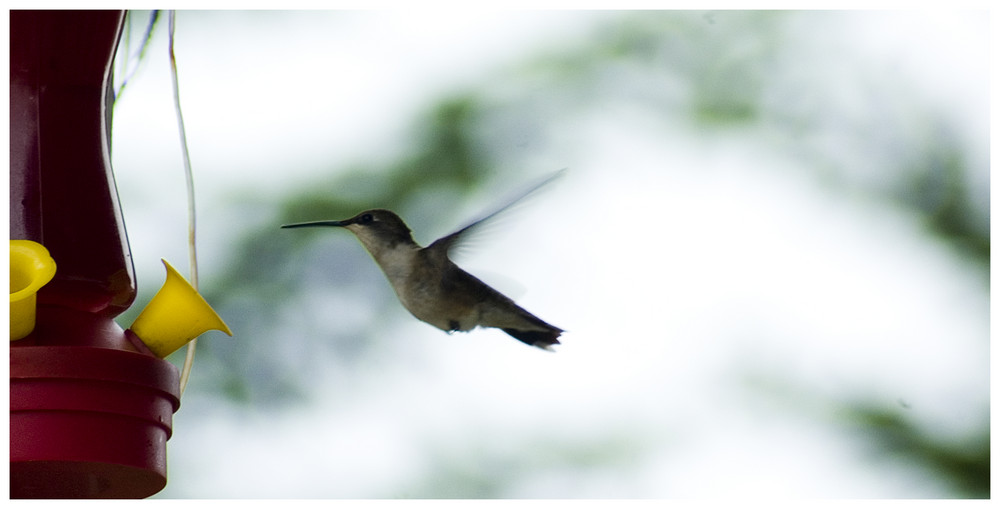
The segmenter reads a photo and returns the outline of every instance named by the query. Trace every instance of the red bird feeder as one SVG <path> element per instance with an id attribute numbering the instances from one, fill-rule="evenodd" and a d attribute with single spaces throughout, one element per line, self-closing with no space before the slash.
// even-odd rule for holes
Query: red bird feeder
<path id="1" fill-rule="evenodd" d="M 14 11 L 10 13 L 11 116 L 10 213 L 11 259 L 10 442 L 10 492 L 12 498 L 140 498 L 155 494 L 166 485 L 166 442 L 172 434 L 172 416 L 180 404 L 178 368 L 162 358 L 208 329 L 229 330 L 199 295 L 168 269 L 168 282 L 141 316 L 128 332 L 112 320 L 131 305 L 136 295 L 134 272 L 109 160 L 111 68 L 124 18 L 124 11 Z M 169 340 L 156 336 L 165 330 L 172 331 Z M 172 317 L 163 308 L 179 310 Z"/>

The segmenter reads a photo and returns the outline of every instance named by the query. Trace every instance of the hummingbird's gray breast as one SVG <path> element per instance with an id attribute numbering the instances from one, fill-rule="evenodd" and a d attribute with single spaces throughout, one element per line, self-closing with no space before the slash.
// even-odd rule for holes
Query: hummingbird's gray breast
<path id="1" fill-rule="evenodd" d="M 404 284 L 395 287 L 401 302 L 415 317 L 444 331 L 467 331 L 476 327 L 479 323 L 475 296 L 462 291 L 454 283 L 457 279 L 466 274 L 449 261 L 443 266 L 425 259 L 423 263 L 416 264 L 406 278 Z"/>
<path id="2" fill-rule="evenodd" d="M 402 305 L 415 317 L 440 329 L 447 331 L 460 330 L 465 331 L 476 327 L 475 317 L 470 314 L 471 309 L 470 302 L 461 295 L 452 295 L 444 281 L 451 280 L 450 269 L 460 270 L 448 261 L 439 259 L 415 245 L 408 246 L 400 245 L 395 248 L 376 250 L 373 255 L 395 292 Z"/>

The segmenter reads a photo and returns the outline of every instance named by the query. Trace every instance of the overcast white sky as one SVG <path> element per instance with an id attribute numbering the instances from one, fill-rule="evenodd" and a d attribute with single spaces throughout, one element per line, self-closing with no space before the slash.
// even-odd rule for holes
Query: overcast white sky
<path id="1" fill-rule="evenodd" d="M 498 445 L 483 457 L 502 455 L 502 439 L 544 428 L 569 445 L 615 430 L 636 451 L 633 459 L 579 478 L 547 477 L 517 481 L 511 497 L 692 497 L 713 496 L 940 497 L 946 487 L 892 459 L 874 461 L 853 449 L 849 438 L 753 394 L 753 380 L 776 371 L 794 394 L 875 395 L 878 404 L 905 405 L 920 425 L 959 437 L 973 430 L 988 402 L 988 304 L 974 278 L 943 246 L 928 241 L 912 216 L 877 204 L 848 201 L 820 186 L 790 158 L 735 136 L 703 140 L 690 132 L 653 130 L 640 119 L 614 112 L 581 119 L 568 176 L 461 264 L 498 271 L 525 287 L 519 303 L 568 331 L 558 355 L 528 351 L 494 331 L 448 336 L 413 320 L 399 320 L 390 332 L 407 339 L 408 360 L 386 359 L 394 367 L 353 381 L 358 393 L 350 399 L 323 398 L 325 386 L 346 382 L 337 373 L 317 382 L 312 404 L 276 416 L 185 400 L 169 444 L 170 478 L 164 497 L 405 497 L 419 484 L 429 451 L 453 451 L 457 462 L 471 435 L 494 434 Z M 368 158 L 392 159 L 416 114 L 445 94 L 474 86 L 543 45 L 570 47 L 608 13 L 471 12 L 445 17 L 439 12 L 179 13 L 176 45 L 185 118 L 198 187 L 203 274 L 221 267 L 228 246 L 243 229 L 225 209 L 234 197 L 276 198 L 312 179 L 319 160 L 329 168 Z M 114 165 L 140 285 L 151 287 L 162 281 L 161 256 L 185 272 L 183 180 L 167 66 L 164 22 L 147 58 L 115 109 Z M 797 22 L 805 42 L 815 30 L 842 44 L 825 53 L 844 57 L 830 66 L 848 73 L 857 64 L 870 71 L 891 60 L 930 101 L 947 101 L 955 115 L 968 118 L 962 138 L 986 158 L 988 124 L 980 114 L 988 24 L 971 15 L 854 15 L 826 25 L 812 12 Z M 423 241 L 448 232 L 415 232 Z M 928 41 L 928 29 L 943 36 Z"/>

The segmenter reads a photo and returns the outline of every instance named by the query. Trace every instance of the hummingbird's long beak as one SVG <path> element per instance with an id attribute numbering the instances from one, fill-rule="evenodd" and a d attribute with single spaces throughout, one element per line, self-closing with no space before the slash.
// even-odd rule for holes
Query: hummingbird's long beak
<path id="1" fill-rule="evenodd" d="M 323 221 L 316 221 L 297 223 L 282 225 L 281 228 L 289 228 L 312 227 L 328 226 L 337 227 L 343 227 L 348 225 L 350 221 L 321 220 Z"/>

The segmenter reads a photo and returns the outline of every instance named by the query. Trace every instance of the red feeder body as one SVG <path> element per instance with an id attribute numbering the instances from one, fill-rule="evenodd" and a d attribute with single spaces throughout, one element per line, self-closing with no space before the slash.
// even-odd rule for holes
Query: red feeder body
<path id="1" fill-rule="evenodd" d="M 135 300 L 135 277 L 109 159 L 111 68 L 124 18 L 124 11 L 10 11 L 11 57 L 11 92 L 10 237 L 35 241 L 47 247 L 57 267 L 54 279 L 37 293 L 36 329 L 26 338 L 11 342 L 10 363 L 10 482 L 12 498 L 134 498 L 152 496 L 166 485 L 166 441 L 171 436 L 172 416 L 179 406 L 178 371 L 174 365 L 153 355 L 112 320 Z"/>

